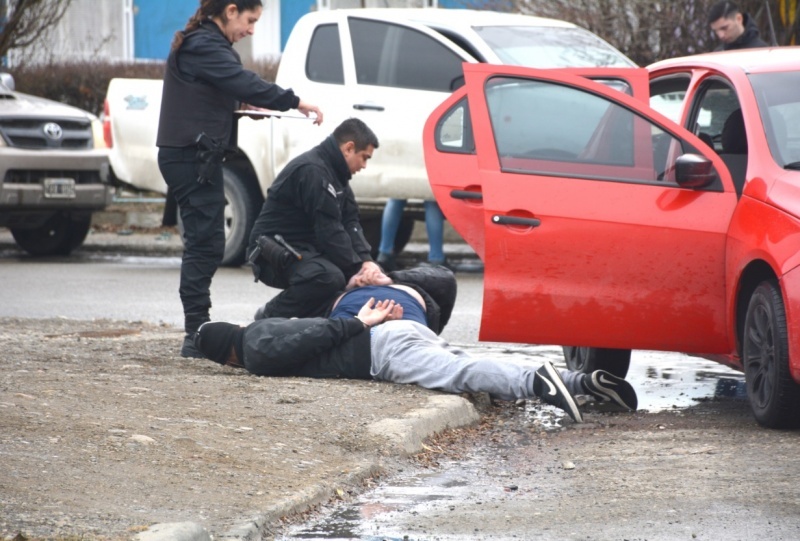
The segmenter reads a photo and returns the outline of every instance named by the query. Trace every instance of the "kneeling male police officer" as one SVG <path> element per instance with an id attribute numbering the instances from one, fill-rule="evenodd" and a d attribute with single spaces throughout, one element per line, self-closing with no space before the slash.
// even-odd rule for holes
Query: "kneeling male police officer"
<path id="1" fill-rule="evenodd" d="M 371 258 L 369 244 L 365 238 L 359 220 L 358 207 L 349 182 L 353 175 L 365 167 L 379 145 L 377 137 L 365 123 L 354 117 L 343 122 L 319 145 L 293 159 L 280 173 L 268 191 L 266 200 L 251 232 L 248 255 L 256 280 L 283 291 L 256 312 L 255 319 L 279 317 L 312 317 L 324 315 L 334 297 L 342 291 L 350 278 L 356 274 L 383 276 L 381 269 Z"/>

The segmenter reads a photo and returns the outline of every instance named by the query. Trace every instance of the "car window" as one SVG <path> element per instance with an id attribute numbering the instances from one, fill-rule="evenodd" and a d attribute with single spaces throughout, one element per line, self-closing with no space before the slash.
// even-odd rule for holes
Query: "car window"
<path id="1" fill-rule="evenodd" d="M 444 45 L 419 31 L 388 23 L 355 18 L 349 18 L 349 24 L 354 54 L 357 80 L 359 84 L 384 86 L 445 92 L 451 92 L 463 83 L 462 59 Z"/>
<path id="2" fill-rule="evenodd" d="M 491 123 L 502 171 L 601 180 L 646 183 L 674 183 L 674 168 L 670 166 L 681 154 L 696 151 L 689 144 L 675 137 L 647 119 L 603 96 L 554 82 L 494 76 L 487 82 L 486 95 Z"/>
<path id="3" fill-rule="evenodd" d="M 435 138 L 437 151 L 445 152 L 474 154 L 475 150 L 474 141 L 467 99 L 465 98 L 457 103 L 446 113 L 441 117 L 436 127 Z"/>
<path id="4" fill-rule="evenodd" d="M 690 76 L 687 74 L 675 75 L 656 79 L 650 82 L 650 107 L 676 123 L 681 124 L 681 114 L 683 110 L 683 104 L 690 81 Z"/>
<path id="5" fill-rule="evenodd" d="M 699 89 L 693 113 L 693 117 L 689 119 L 694 132 L 718 153 L 746 153 L 746 138 L 743 123 L 736 141 L 729 139 L 726 132 L 726 121 L 728 133 L 730 132 L 732 123 L 727 121 L 736 110 L 741 114 L 739 101 L 736 93 L 732 86 L 725 81 L 718 79 L 711 79 Z"/>
<path id="6" fill-rule="evenodd" d="M 309 80 L 322 83 L 337 84 L 344 84 L 343 62 L 338 27 L 334 24 L 328 24 L 317 27 L 312 37 L 308 53 L 306 68 L 306 73 Z"/>
<path id="7" fill-rule="evenodd" d="M 800 161 L 800 94 L 797 90 L 800 86 L 800 72 L 778 72 L 751 75 L 750 79 L 754 89 L 760 113 L 771 152 L 777 163 L 782 167 L 790 166 L 796 170 Z"/>
<path id="8" fill-rule="evenodd" d="M 748 144 L 743 115 L 736 91 L 727 81 L 714 77 L 703 83 L 698 90 L 692 110 L 692 115 L 688 120 L 688 125 L 693 126 L 694 133 L 710 147 L 717 152 L 725 163 L 731 175 L 737 195 L 741 195 L 745 184 L 748 159 Z"/>
<path id="9" fill-rule="evenodd" d="M 525 26 L 476 26 L 472 27 L 501 60 L 505 64 L 517 65 L 536 68 L 591 67 L 630 67 L 636 64 L 610 45 L 595 35 L 581 28 L 573 28 Z"/>

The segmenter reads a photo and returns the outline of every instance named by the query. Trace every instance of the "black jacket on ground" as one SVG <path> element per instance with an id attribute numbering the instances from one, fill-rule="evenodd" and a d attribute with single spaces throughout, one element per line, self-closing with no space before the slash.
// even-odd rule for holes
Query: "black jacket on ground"
<path id="1" fill-rule="evenodd" d="M 269 318 L 256 321 L 247 326 L 243 335 L 243 363 L 249 372 L 263 376 L 298 376 L 320 378 L 334 378 L 371 379 L 371 355 L 370 334 L 359 319 L 302 318 L 298 319 Z M 456 280 L 452 272 L 444 267 L 420 267 L 391 273 L 394 282 L 413 286 L 424 297 L 429 327 L 439 335 L 450 317 L 456 298 Z"/>
<path id="2" fill-rule="evenodd" d="M 349 183 L 352 176 L 339 146 L 333 136 L 329 136 L 319 145 L 293 159 L 280 173 L 268 191 L 267 198 L 251 232 L 248 253 L 254 249 L 259 236 L 279 234 L 298 251 L 308 256 L 321 254 L 340 269 L 347 279 L 359 270 L 363 262 L 371 260 L 370 247 L 364 236 L 359 220 L 358 206 Z"/>
<path id="3" fill-rule="evenodd" d="M 243 337 L 244 366 L 251 373 L 262 376 L 295 376 L 321 378 L 336 378 L 371 379 L 370 369 L 371 365 L 370 334 L 359 319 L 300 318 L 296 319 L 268 318 L 253 322 L 246 328 Z"/>
<path id="4" fill-rule="evenodd" d="M 733 50 L 763 47 L 769 46 L 765 41 L 761 39 L 758 28 L 752 18 L 747 14 L 743 12 L 743 24 L 745 29 L 741 36 L 731 43 L 721 45 L 716 49 L 717 51 L 726 50 Z"/>
<path id="5" fill-rule="evenodd" d="M 183 42 L 177 50 L 170 52 L 167 62 L 162 93 L 162 103 L 156 144 L 160 147 L 186 147 L 194 145 L 198 135 L 203 132 L 220 144 L 236 147 L 236 133 L 233 113 L 242 102 L 261 107 L 284 111 L 298 106 L 300 100 L 291 89 L 285 89 L 261 79 L 256 73 L 243 68 L 239 55 L 217 25 L 210 21 L 203 21 L 198 29 L 186 34 Z"/>

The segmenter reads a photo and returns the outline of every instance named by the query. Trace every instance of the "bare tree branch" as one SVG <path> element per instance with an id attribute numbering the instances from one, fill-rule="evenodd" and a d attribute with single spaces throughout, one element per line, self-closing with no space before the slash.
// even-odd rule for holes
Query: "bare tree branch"
<path id="1" fill-rule="evenodd" d="M 44 33 L 56 24 L 61 19 L 73 0 L 6 0 L 6 13 L 0 13 L 0 17 L 5 16 L 6 20 L 0 31 L 0 57 L 5 56 L 10 50 L 31 45 L 41 38 Z"/>
<path id="2" fill-rule="evenodd" d="M 707 25 L 707 16 L 710 6 L 717 0 L 492 0 L 487 4 L 483 3 L 483 8 L 559 19 L 572 22 L 598 35 L 619 49 L 638 64 L 644 66 L 658 60 L 714 50 L 718 44 Z M 735 0 L 742 11 L 752 16 L 759 29 L 764 40 L 770 43 L 769 23 L 765 1 L 769 3 L 779 44 L 789 44 L 797 32 L 799 21 L 795 17 L 794 24 L 785 25 L 777 15 L 777 0 Z M 465 7 L 482 8 L 480 2 L 465 0 Z"/>

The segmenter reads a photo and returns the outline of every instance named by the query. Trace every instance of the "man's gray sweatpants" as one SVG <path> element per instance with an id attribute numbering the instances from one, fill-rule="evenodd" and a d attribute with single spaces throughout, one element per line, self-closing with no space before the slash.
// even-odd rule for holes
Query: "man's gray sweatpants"
<path id="1" fill-rule="evenodd" d="M 397 320 L 383 323 L 371 329 L 371 375 L 377 380 L 406 384 L 416 384 L 425 388 L 455 393 L 470 392 L 486 392 L 501 400 L 524 399 L 534 397 L 533 384 L 535 373 L 540 365 L 506 362 L 499 360 L 473 357 L 464 351 L 450 345 L 425 326 L 410 320 Z M 581 384 L 583 373 L 561 370 L 560 374 L 568 390 L 573 394 L 585 394 Z"/>

